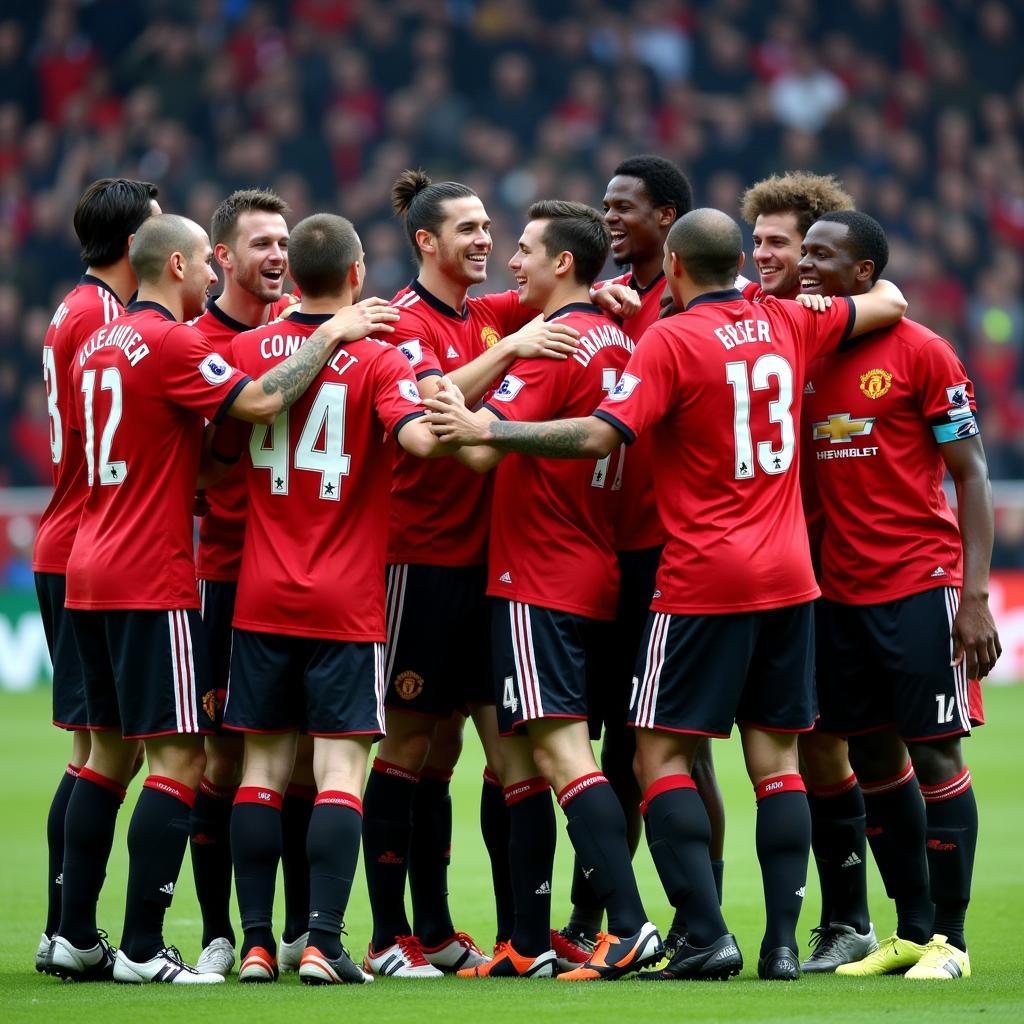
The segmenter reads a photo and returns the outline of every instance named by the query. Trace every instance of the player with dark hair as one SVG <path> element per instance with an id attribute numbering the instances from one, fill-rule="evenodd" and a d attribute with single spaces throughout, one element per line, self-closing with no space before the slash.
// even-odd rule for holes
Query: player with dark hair
<path id="1" fill-rule="evenodd" d="M 800 771 L 807 785 L 812 824 L 812 844 L 821 890 L 821 912 L 818 925 L 811 930 L 813 949 L 800 967 L 803 972 L 828 973 L 842 964 L 859 960 L 878 947 L 867 904 L 865 813 L 863 795 L 849 760 L 845 738 L 814 730 L 799 736 Z M 853 209 L 853 201 L 834 178 L 802 172 L 789 172 L 763 179 L 746 190 L 740 203 L 743 215 L 753 229 L 753 258 L 760 282 L 750 282 L 742 291 L 753 301 L 760 301 L 768 295 L 789 300 L 801 292 L 798 269 L 804 235 L 814 222 L 827 212 Z M 815 502 L 805 459 L 800 468 L 812 550 L 816 550 L 820 541 L 821 511 Z"/>
<path id="2" fill-rule="evenodd" d="M 370 744 L 383 734 L 386 518 L 380 511 L 388 504 L 395 443 L 418 458 L 445 454 L 426 424 L 413 372 L 406 358 L 385 341 L 348 337 L 300 400 L 268 426 L 231 424 L 214 441 L 215 456 L 223 458 L 248 450 L 245 467 L 250 507 L 234 619 L 231 671 L 225 724 L 245 734 L 245 768 L 231 818 L 231 841 L 244 934 L 239 981 L 264 982 L 277 980 L 272 913 L 277 868 L 282 852 L 282 804 L 295 757 L 300 726 L 313 737 L 317 793 L 308 834 L 311 887 L 306 941 L 298 970 L 303 982 L 319 984 L 364 983 L 374 978 L 354 964 L 339 940 L 360 846 L 363 783 Z M 230 351 L 234 363 L 253 373 L 278 364 L 339 309 L 357 302 L 365 274 L 361 242 L 349 220 L 319 213 L 300 222 L 292 234 L 291 272 L 303 295 L 302 313 L 237 336 Z"/>
<path id="3" fill-rule="evenodd" d="M 549 789 L 555 787 L 583 873 L 608 911 L 609 926 L 588 960 L 558 976 L 571 981 L 617 978 L 661 957 L 662 945 L 656 928 L 647 919 L 633 875 L 621 806 L 593 758 L 587 721 L 588 673 L 598 652 L 593 643 L 604 622 L 614 619 L 618 578 L 611 519 L 618 458 L 603 457 L 591 464 L 506 458 L 497 449 L 479 448 L 459 455 L 481 473 L 497 465 L 489 547 L 487 593 L 492 599 L 492 665 L 510 828 L 509 851 L 515 901 L 515 923 L 509 940 L 499 944 L 491 963 L 459 972 L 466 977 L 544 977 L 555 973 L 557 956 L 551 945 L 550 908 L 555 829 Z M 611 235 L 599 212 L 575 202 L 547 201 L 534 204 L 509 267 L 517 279 L 522 305 L 541 311 L 546 321 L 568 322 L 580 333 L 580 348 L 564 363 L 518 360 L 472 421 L 482 430 L 499 421 L 578 414 L 612 391 L 634 345 L 590 300 L 590 285 L 607 256 Z"/>
<path id="4" fill-rule="evenodd" d="M 272 190 L 251 188 L 235 191 L 217 206 L 211 220 L 211 242 L 225 282 L 221 294 L 208 299 L 205 310 L 193 324 L 222 353 L 237 334 L 275 319 L 292 301 L 283 291 L 288 267 L 288 204 Z M 230 915 L 231 880 L 230 813 L 242 766 L 241 738 L 218 731 L 206 740 L 206 764 L 190 817 L 190 851 L 202 923 L 202 948 L 197 968 L 227 975 L 234 964 L 235 937 Z M 239 466 L 204 491 L 209 511 L 201 518 L 196 562 L 202 615 L 209 645 L 218 723 L 222 713 L 230 660 L 231 626 L 246 518 L 245 480 Z M 286 841 L 284 863 L 286 916 L 279 958 L 283 970 L 296 970 L 302 952 L 308 906 L 308 873 L 305 854 L 305 837 L 315 792 L 306 750 L 300 761 L 307 773 L 286 795 L 284 812 Z"/>
<path id="5" fill-rule="evenodd" d="M 803 422 L 810 471 L 823 512 L 817 651 L 820 730 L 849 737 L 850 758 L 863 787 L 869 841 L 888 893 L 896 902 L 897 931 L 861 961 L 838 966 L 837 974 L 859 976 L 906 972 L 906 978 L 945 980 L 971 976 L 964 931 L 978 827 L 975 798 L 959 741 L 981 717 L 969 682 L 988 675 L 1002 650 L 987 600 L 992 538 L 991 494 L 970 379 L 949 343 L 915 321 L 903 320 L 809 367 Z M 840 212 L 823 215 L 806 234 L 799 271 L 804 294 L 859 295 L 871 287 L 888 262 L 888 246 L 880 224 L 864 213 Z M 941 485 L 947 469 L 957 490 L 957 513 L 951 512 Z"/>
<path id="6" fill-rule="evenodd" d="M 64 609 L 66 565 L 87 493 L 85 463 L 79 435 L 69 429 L 71 366 L 79 345 L 99 327 L 117 318 L 138 284 L 127 255 L 136 230 L 149 215 L 160 213 L 156 185 L 140 181 L 106 178 L 93 182 L 79 198 L 73 217 L 86 273 L 56 309 L 43 342 L 42 361 L 49 419 L 54 492 L 41 517 L 35 541 L 32 564 L 43 625 L 53 668 L 53 724 L 72 732 L 71 758 L 52 799 L 47 820 L 48 872 L 47 920 L 35 955 L 36 970 L 43 971 L 50 939 L 60 923 L 66 807 L 79 772 L 88 759 L 91 743 L 80 664 L 69 619 Z"/>
<path id="7" fill-rule="evenodd" d="M 616 484 L 621 490 L 614 517 L 620 586 L 616 618 L 602 637 L 606 650 L 600 660 L 591 695 L 591 724 L 595 737 L 604 726 L 600 765 L 620 800 L 626 819 L 630 850 L 635 853 L 642 831 L 639 809 L 641 795 L 633 766 L 635 743 L 633 731 L 626 726 L 631 682 L 662 547 L 667 537 L 655 505 L 653 489 L 654 443 L 648 434 L 631 446 Z M 611 232 L 613 260 L 620 266 L 628 264 L 630 270 L 614 280 L 638 292 L 641 309 L 622 320 L 622 329 L 638 345 L 645 330 L 657 320 L 666 283 L 662 267 L 665 239 L 672 224 L 692 208 L 692 191 L 687 177 L 672 163 L 659 156 L 647 155 L 628 158 L 616 168 L 604 195 L 605 220 Z M 720 893 L 723 866 L 724 810 L 712 763 L 710 743 L 704 743 L 695 760 L 694 777 L 712 823 L 712 857 Z M 572 883 L 572 913 L 562 935 L 585 948 L 592 949 L 604 910 L 576 863 Z M 666 952 L 670 955 L 686 929 L 681 915 L 676 916 L 665 939 Z"/>
<path id="8" fill-rule="evenodd" d="M 758 799 L 757 850 L 762 869 L 767 915 L 758 971 L 764 979 L 798 978 L 795 931 L 806 871 L 811 829 L 804 787 L 797 770 L 796 735 L 813 724 L 812 601 L 817 596 L 800 499 L 795 444 L 804 366 L 813 355 L 835 347 L 843 338 L 898 320 L 906 306 L 898 290 L 882 281 L 871 294 L 837 303 L 821 314 L 770 299 L 759 305 L 745 300 L 732 284 L 743 262 L 739 227 L 721 211 L 700 209 L 677 220 L 666 241 L 665 272 L 674 302 L 684 312 L 651 326 L 615 387 L 594 415 L 551 422 L 485 422 L 466 411 L 458 396 L 446 393 L 428 403 L 434 430 L 441 439 L 540 456 L 600 460 L 651 427 L 661 456 L 654 465 L 657 504 L 669 533 L 637 667 L 630 719 L 637 730 L 637 764 L 645 792 L 643 805 L 652 856 L 672 905 L 685 910 L 688 933 L 666 969 L 640 977 L 655 980 L 727 977 L 740 971 L 743 960 L 722 916 L 710 863 L 708 817 L 690 774 L 695 749 L 706 735 L 725 737 L 739 722 L 747 767 Z M 802 301 L 825 310 L 826 300 L 809 296 Z"/>
<path id="9" fill-rule="evenodd" d="M 392 493 L 388 558 L 387 734 L 374 761 L 365 792 L 364 855 L 374 925 L 366 964 L 395 977 L 438 977 L 438 972 L 484 963 L 487 958 L 467 936 L 454 928 L 447 902 L 447 872 L 451 843 L 450 777 L 461 748 L 464 713 L 471 714 L 488 758 L 481 799 L 481 827 L 491 864 L 497 913 L 497 941 L 507 940 L 512 928 L 512 900 L 507 859 L 508 816 L 503 803 L 493 693 L 489 684 L 485 565 L 491 482 L 451 460 L 428 463 L 399 451 Z M 542 357 L 564 361 L 575 348 L 575 330 L 561 323 L 546 323 L 520 305 L 516 291 L 478 297 L 467 296 L 469 288 L 484 281 L 491 249 L 490 220 L 480 199 L 467 186 L 454 182 L 433 182 L 423 171 L 406 170 L 394 184 L 392 198 L 418 262 L 418 277 L 392 300 L 402 316 L 390 338 L 409 359 L 424 398 L 436 393 L 440 376 L 452 375 L 472 403 L 484 397 L 516 358 Z M 601 298 L 618 311 L 628 290 L 621 289 Z M 412 895 L 413 927 L 407 919 L 404 896 L 407 875 Z M 565 941 L 563 952 L 578 961 L 587 955 Z"/>
<path id="10" fill-rule="evenodd" d="M 216 983 L 224 977 L 189 968 L 163 937 L 163 920 L 174 891 L 188 836 L 188 819 L 204 764 L 203 737 L 213 727 L 212 708 L 203 698 L 212 686 L 194 569 L 191 515 L 204 438 L 204 419 L 217 423 L 225 414 L 267 424 L 300 397 L 342 337 L 359 337 L 394 315 L 380 300 L 369 300 L 369 310 L 343 310 L 315 332 L 298 351 L 255 381 L 230 366 L 199 331 L 182 322 L 199 314 L 214 276 L 212 247 L 203 229 L 185 218 L 161 214 L 142 223 L 128 254 L 139 283 L 138 298 L 124 315 L 86 339 L 74 361 L 72 426 L 83 436 L 88 492 L 68 562 L 66 598 L 81 662 L 93 746 L 68 802 L 62 916 L 46 956 L 46 971 L 72 979 L 105 974 L 123 982 Z M 96 907 L 111 847 L 116 816 L 132 771 L 136 748 L 122 739 L 144 740 L 149 770 L 128 829 L 129 871 L 122 943 L 116 954 L 96 928 Z"/>

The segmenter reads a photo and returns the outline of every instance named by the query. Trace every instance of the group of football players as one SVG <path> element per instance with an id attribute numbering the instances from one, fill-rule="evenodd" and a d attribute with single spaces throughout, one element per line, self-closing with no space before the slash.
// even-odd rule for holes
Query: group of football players
<path id="1" fill-rule="evenodd" d="M 741 200 L 754 234 L 756 281 L 744 278 L 740 227 L 719 210 L 694 209 L 687 177 L 667 159 L 646 155 L 623 161 L 607 186 L 603 211 L 556 199 L 533 204 L 510 263 L 517 289 L 479 297 L 492 247 L 488 214 L 472 188 L 406 170 L 391 191 L 416 261 L 416 278 L 391 301 L 361 298 L 365 260 L 357 230 L 343 217 L 316 213 L 289 230 L 284 202 L 266 189 L 236 191 L 217 207 L 210 230 L 159 209 L 153 184 L 104 178 L 82 194 L 74 219 L 87 272 L 57 309 L 43 345 L 56 490 L 40 524 L 33 566 L 54 667 L 54 723 L 72 731 L 72 758 L 49 807 L 49 907 L 35 966 L 64 979 L 217 984 L 237 966 L 240 982 L 271 982 L 290 970 L 312 985 L 443 976 L 670 980 L 728 978 L 742 970 L 742 954 L 722 915 L 724 813 L 709 744 L 738 726 L 757 803 L 756 845 L 767 906 L 758 977 L 794 981 L 803 971 L 948 980 L 971 974 L 964 933 L 978 816 L 960 741 L 982 718 L 978 686 L 1001 651 L 987 602 L 993 511 L 971 384 L 950 343 L 907 318 L 899 289 L 881 278 L 889 254 L 884 232 L 831 178 L 796 172 L 755 183 Z M 471 717 L 486 755 L 479 814 L 495 891 L 496 937 L 492 955 L 454 925 L 447 902 L 452 778 Z M 96 908 L 126 787 L 145 760 L 148 772 L 128 830 L 129 875 L 119 949 L 97 927 Z M 162 932 L 187 844 L 203 918 L 202 953 L 192 968 Z M 663 941 L 642 903 L 631 863 L 643 829 L 674 916 Z M 576 855 L 567 925 L 551 927 L 555 827 L 553 788 Z M 361 963 L 340 942 L 361 848 L 374 930 Z M 897 931 L 879 944 L 868 915 L 867 843 L 896 907 Z M 812 848 L 822 889 L 822 916 L 803 964 L 795 935 Z M 284 874 L 285 918 L 279 937 L 271 916 L 279 864 Z M 243 929 L 240 943 L 230 917 L 232 875 Z M 958 493 L 955 513 L 941 490 L 947 468 Z M 626 273 L 598 282 L 609 255 Z"/>

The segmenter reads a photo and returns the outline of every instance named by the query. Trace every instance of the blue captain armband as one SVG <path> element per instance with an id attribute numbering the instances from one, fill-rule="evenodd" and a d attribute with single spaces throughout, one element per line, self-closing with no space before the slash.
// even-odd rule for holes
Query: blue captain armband
<path id="1" fill-rule="evenodd" d="M 975 415 L 960 419 L 953 422 L 945 422 L 933 425 L 932 429 L 937 442 L 941 444 L 959 440 L 978 435 L 980 431 Z"/>

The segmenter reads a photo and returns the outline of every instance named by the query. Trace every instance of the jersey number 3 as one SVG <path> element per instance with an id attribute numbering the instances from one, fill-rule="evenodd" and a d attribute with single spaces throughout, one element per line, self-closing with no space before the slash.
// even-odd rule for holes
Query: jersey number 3
<path id="1" fill-rule="evenodd" d="M 750 425 L 751 391 L 764 391 L 776 386 L 777 397 L 769 400 L 768 407 L 769 422 L 780 424 L 781 446 L 775 449 L 771 441 L 758 441 L 756 445 L 756 459 L 763 472 L 774 475 L 786 472 L 792 463 L 795 450 L 795 431 L 791 408 L 793 400 L 793 369 L 786 359 L 776 354 L 766 354 L 759 357 L 749 370 L 745 361 L 736 361 L 725 364 L 727 382 L 733 387 L 734 407 L 733 426 L 734 436 L 735 480 L 754 478 L 754 446 Z"/>
<path id="2" fill-rule="evenodd" d="M 295 447 L 293 459 L 289 459 L 288 443 L 289 433 L 289 409 L 284 410 L 270 426 L 263 424 L 255 425 L 250 439 L 250 455 L 253 467 L 270 469 L 270 494 L 285 495 L 289 492 L 289 468 L 320 473 L 319 497 L 324 500 L 340 501 L 342 478 L 350 474 L 350 456 L 344 452 L 345 414 L 348 384 L 323 383 L 315 397 Z"/>

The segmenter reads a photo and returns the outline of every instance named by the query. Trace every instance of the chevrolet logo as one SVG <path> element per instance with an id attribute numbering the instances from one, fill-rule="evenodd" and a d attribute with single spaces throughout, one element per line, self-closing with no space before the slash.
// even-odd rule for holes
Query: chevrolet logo
<path id="1" fill-rule="evenodd" d="M 840 414 L 831 414 L 826 421 L 817 422 L 812 425 L 813 437 L 815 441 L 828 439 L 832 444 L 849 443 L 853 436 L 864 436 L 871 433 L 876 418 L 872 417 L 857 419 L 851 419 L 849 412 Z"/>

